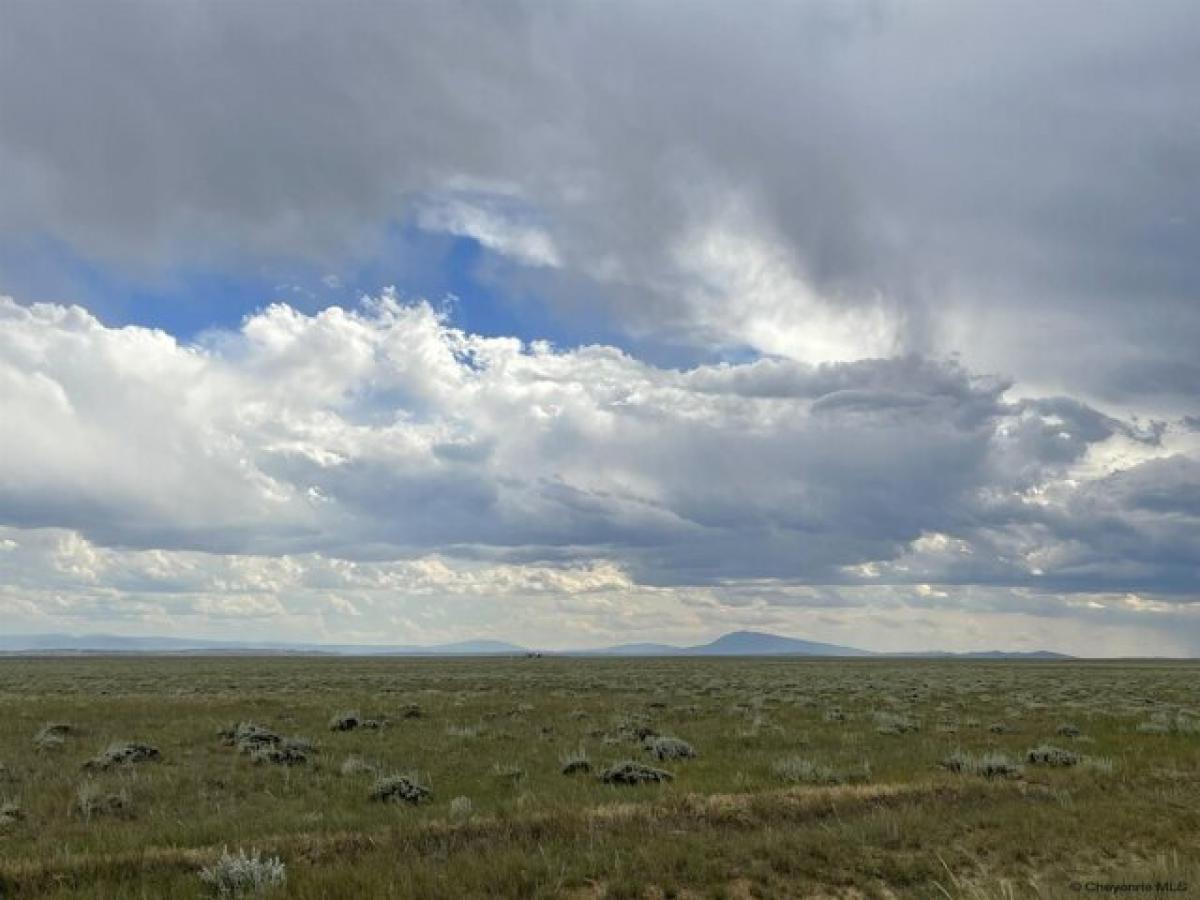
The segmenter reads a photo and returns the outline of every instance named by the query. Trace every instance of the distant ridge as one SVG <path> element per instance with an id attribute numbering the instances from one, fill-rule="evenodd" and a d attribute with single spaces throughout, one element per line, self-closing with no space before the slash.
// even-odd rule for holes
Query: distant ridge
<path id="1" fill-rule="evenodd" d="M 760 632 L 748 631 L 739 631 L 726 634 L 706 644 L 682 647 L 662 644 L 627 644 L 586 652 L 597 655 L 617 655 L 621 656 L 642 655 L 730 656 L 787 655 L 825 656 L 865 656 L 874 655 L 867 651 L 855 648 L 809 641 Z"/>
<path id="2" fill-rule="evenodd" d="M 420 656 L 491 656 L 524 655 L 534 651 L 522 646 L 497 640 L 471 640 L 436 645 L 338 644 L 230 641 L 164 637 L 138 637 L 97 634 L 37 634 L 33 635 L 0 635 L 0 653 L 131 653 L 321 654 L 338 655 Z M 1006 659 L 1055 660 L 1073 657 L 1050 651 L 979 651 L 960 653 L 941 651 L 894 653 L 877 653 L 853 647 L 817 642 L 756 631 L 738 631 L 726 634 L 708 643 L 691 646 L 680 646 L 658 643 L 632 643 L 580 651 L 536 651 L 553 655 L 623 657 L 650 656 L 795 656 L 828 657 Z"/>

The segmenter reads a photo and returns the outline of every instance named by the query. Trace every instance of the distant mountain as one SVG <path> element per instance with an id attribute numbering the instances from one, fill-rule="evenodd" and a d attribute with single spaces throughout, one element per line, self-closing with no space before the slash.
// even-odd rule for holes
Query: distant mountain
<path id="1" fill-rule="evenodd" d="M 803 640 L 766 633 L 749 631 L 739 631 L 724 635 L 707 644 L 687 648 L 684 652 L 690 655 L 709 656 L 803 655 L 812 656 L 867 656 L 874 655 L 867 651 L 850 647 Z"/>
<path id="2" fill-rule="evenodd" d="M 527 648 L 507 642 L 491 640 L 473 640 L 433 645 L 339 644 L 234 641 L 162 637 L 137 637 L 106 635 L 37 634 L 33 635 L 0 635 L 0 652 L 51 653 L 179 653 L 278 654 L 290 653 L 342 655 L 443 656 L 521 655 L 531 652 Z M 557 655 L 580 656 L 781 656 L 902 658 L 1009 659 L 1051 660 L 1071 658 L 1051 651 L 1009 652 L 1003 651 L 981 651 L 962 653 L 942 651 L 882 654 L 851 647 L 810 641 L 761 632 L 737 631 L 722 636 L 708 643 L 691 646 L 679 646 L 657 643 L 632 643 L 581 651 L 568 651 Z"/>
<path id="3" fill-rule="evenodd" d="M 775 655 L 836 656 L 869 656 L 870 652 L 855 648 L 809 641 L 766 633 L 749 631 L 739 631 L 724 635 L 706 644 L 690 646 L 679 646 L 655 643 L 633 643 L 580 652 L 588 655 L 623 656 L 752 656 Z"/>

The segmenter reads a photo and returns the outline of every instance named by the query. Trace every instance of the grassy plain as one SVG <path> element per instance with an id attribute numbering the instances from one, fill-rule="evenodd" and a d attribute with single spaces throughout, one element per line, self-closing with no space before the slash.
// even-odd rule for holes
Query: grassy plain
<path id="1" fill-rule="evenodd" d="M 1189 882 L 1189 889 L 1157 896 L 1200 894 L 1200 666 L 1191 663 L 764 659 L 456 659 L 280 657 L 0 658 L 0 897 L 211 897 L 197 873 L 225 848 L 265 851 L 286 863 L 287 885 L 266 895 L 293 898 L 462 897 L 924 897 L 979 898 L 1078 896 L 1070 884 Z M 303 763 L 287 766 L 240 751 L 217 733 L 246 720 L 316 745 Z M 627 758 L 668 770 L 673 781 L 635 786 L 603 784 L 596 775 L 607 765 Z M 405 773 L 433 792 L 417 805 L 370 800 L 377 778 Z M 99 753 L 120 742 L 142 742 L 158 750 L 160 758 L 84 768 Z M 646 750 L 646 730 L 686 740 L 696 758 L 656 760 Z M 386 726 L 331 731 L 331 717 L 351 709 Z M 1058 766 L 1029 760 L 1029 750 L 1046 745 L 1066 751 Z M 593 770 L 564 776 L 563 763 L 583 755 Z M 52 722 L 70 726 L 60 739 L 33 737 Z"/>

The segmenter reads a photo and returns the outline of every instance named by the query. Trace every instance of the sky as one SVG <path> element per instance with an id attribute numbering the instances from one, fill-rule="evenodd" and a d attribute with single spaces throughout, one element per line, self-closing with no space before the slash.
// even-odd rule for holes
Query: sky
<path id="1" fill-rule="evenodd" d="M 431 643 L 489 637 L 552 650 L 638 641 L 696 643 L 744 627 L 877 650 L 1051 649 L 1081 655 L 1200 655 L 1200 6 L 1191 1 L 1019 0 L 826 0 L 398 3 L 8 0 L 0 33 L 0 627 L 9 634 L 59 632 L 338 642 Z"/>

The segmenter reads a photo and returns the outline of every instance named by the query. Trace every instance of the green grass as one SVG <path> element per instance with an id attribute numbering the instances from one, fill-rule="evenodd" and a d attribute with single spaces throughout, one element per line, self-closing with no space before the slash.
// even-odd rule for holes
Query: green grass
<path id="1" fill-rule="evenodd" d="M 416 659 L 131 657 L 0 659 L 0 802 L 19 805 L 20 815 L 0 818 L 0 897 L 206 897 L 198 872 L 226 847 L 276 853 L 287 863 L 286 897 L 964 897 L 1070 896 L 1068 883 L 1176 876 L 1200 889 L 1200 741 L 1199 666 L 1186 663 L 683 659 Z M 290 767 L 259 763 L 223 742 L 218 731 L 244 719 L 317 744 L 307 763 Z M 938 764 L 951 757 L 1025 759 L 1029 750 L 1048 743 L 1102 764 L 1026 765 L 1019 777 L 990 778 L 980 765 L 952 773 Z M 630 787 L 601 784 L 596 773 L 627 758 L 673 772 L 668 783 Z M 419 805 L 371 801 L 375 776 L 414 774 L 433 794 Z M 159 749 L 162 759 L 85 773 L 83 764 L 115 743 L 142 742 Z M 659 761 L 644 750 L 636 734 L 648 728 L 690 743 L 697 757 Z M 82 786 L 132 801 L 119 815 L 80 815 L 76 800 Z M 332 731 L 329 720 L 346 709 L 389 722 L 383 729 Z M 38 748 L 33 738 L 47 722 L 72 725 L 61 745 Z M 593 772 L 563 776 L 562 759 L 583 750 Z M 799 777 L 796 761 L 845 778 Z M 470 798 L 470 814 L 450 810 L 459 797 Z M 1079 726 L 1078 738 L 1058 733 L 1063 722 Z M 1148 722 L 1171 722 L 1171 728 L 1138 728 Z"/>

